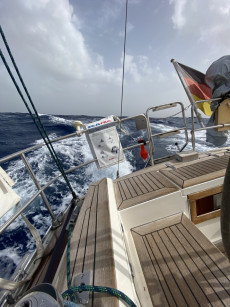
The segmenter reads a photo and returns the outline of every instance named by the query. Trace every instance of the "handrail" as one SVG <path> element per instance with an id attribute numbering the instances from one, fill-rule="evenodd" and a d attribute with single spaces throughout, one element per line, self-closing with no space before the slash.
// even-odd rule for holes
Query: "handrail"
<path id="1" fill-rule="evenodd" d="M 57 220 L 56 219 L 54 214 L 50 206 L 45 194 L 44 195 L 44 190 L 41 190 L 41 187 L 31 167 L 29 163 L 24 154 L 21 154 L 21 157 L 25 165 L 28 170 L 30 175 L 34 182 L 37 188 L 37 189 L 41 191 L 40 193 L 45 204 L 50 214 L 53 221 Z"/>
<path id="2" fill-rule="evenodd" d="M 25 149 L 12 154 L 2 158 L 0 158 L 0 164 L 6 162 L 11 159 L 16 158 L 21 155 L 40 148 L 47 145 L 43 142 L 40 144 L 39 144 L 29 147 Z M 65 136 L 59 137 L 52 140 L 51 139 L 51 143 L 53 143 L 66 139 L 77 136 L 79 136 L 79 132 L 75 132 Z M 134 119 L 139 116 L 142 116 L 147 120 L 145 116 L 145 114 L 139 114 L 139 115 L 127 117 L 119 120 L 122 122 L 129 120 Z M 86 128 L 85 130 L 81 130 L 80 133 L 82 134 L 88 131 Z M 119 123 L 118 119 L 117 121 L 116 119 L 115 123 Z M 92 162 L 94 162 L 93 160 Z"/>
<path id="3" fill-rule="evenodd" d="M 149 112 L 152 111 L 154 112 L 169 108 L 175 107 L 180 104 L 182 116 L 183 114 L 184 127 L 176 129 L 177 130 L 184 130 L 185 134 L 185 143 L 180 150 L 181 151 L 187 146 L 188 142 L 188 136 L 186 120 L 185 116 L 185 112 L 183 103 L 179 102 L 174 102 L 168 104 L 152 107 L 148 108 L 146 112 L 147 124 L 147 128 L 150 142 L 149 143 L 150 156 L 151 164 L 154 165 L 154 161 L 153 157 L 154 153 L 154 146 L 153 137 L 155 137 L 161 135 L 161 136 L 169 134 L 170 132 L 174 132 L 175 130 L 168 131 L 164 133 L 152 134 L 151 130 Z"/>
<path id="4" fill-rule="evenodd" d="M 146 114 L 140 114 L 140 115 L 123 118 L 115 121 L 115 123 L 119 124 L 122 122 L 133 119 L 137 117 L 141 116 L 145 119 L 147 128 L 146 128 L 148 140 L 146 143 L 149 145 L 149 149 L 152 166 L 154 163 L 153 157 L 154 151 L 154 146 L 153 137 L 160 137 L 169 135 L 171 133 L 175 133 L 183 130 L 185 134 L 185 143 L 180 150 L 181 151 L 185 148 L 188 143 L 188 134 L 186 122 L 185 118 L 184 105 L 180 102 L 174 102 L 174 103 L 163 105 L 165 106 L 157 106 L 147 109 Z M 60 173 L 50 180 L 49 182 L 42 186 L 39 183 L 25 155 L 27 153 L 42 147 L 45 146 L 45 142 L 37 145 L 30 147 L 8 156 L 0 159 L 0 164 L 8 161 L 15 158 L 21 158 L 25 165 L 38 190 L 21 208 L 0 227 L 0 234 L 2 234 L 5 230 L 26 208 L 40 195 L 41 195 L 46 206 L 54 222 L 57 220 L 45 195 L 44 191 L 59 178 L 63 175 Z M 150 111 L 157 111 L 177 106 L 177 105 L 181 105 L 181 110 L 183 117 L 184 123 L 184 127 L 179 128 L 171 130 L 161 133 L 152 134 L 151 130 L 149 114 Z M 230 127 L 230 124 L 222 124 L 214 126 L 202 128 L 195 129 L 194 122 L 194 113 L 192 109 L 192 131 L 191 129 L 193 149 L 195 150 L 194 141 L 195 143 L 195 132 L 220 127 Z M 88 165 L 97 161 L 97 159 L 93 159 L 91 160 L 76 166 L 72 167 L 65 171 L 66 174 Z M 79 132 L 75 132 L 68 135 L 54 139 L 50 142 L 56 142 L 73 137 L 79 136 Z M 130 150 L 136 148 L 140 146 L 140 144 L 135 144 L 122 149 L 125 151 Z M 88 130 L 80 130 L 81 134 L 86 132 Z"/>
<path id="5" fill-rule="evenodd" d="M 8 161 L 9 160 L 16 158 L 22 154 L 28 153 L 29 152 L 40 148 L 47 145 L 43 142 L 40 144 L 29 147 L 25 149 L 12 154 L 2 158 L 0 158 L 0 164 Z M 66 139 L 72 137 L 79 135 L 77 134 L 79 133 L 75 132 L 74 133 L 66 135 L 66 136 L 61 137 L 51 140 L 51 143 L 58 142 L 58 141 Z"/>
<path id="6" fill-rule="evenodd" d="M 39 191 L 41 190 L 37 191 L 25 205 L 24 205 L 12 216 L 0 227 L 0 234 L 2 234 L 5 229 L 22 213 L 37 197 L 38 196 L 39 196 L 41 191 Z"/>
<path id="7" fill-rule="evenodd" d="M 40 185 L 25 155 L 27 153 L 38 149 L 46 145 L 43 141 L 43 143 L 27 148 L 16 153 L 12 154 L 0 159 L 0 164 L 8 161 L 12 159 L 19 158 L 23 161 L 26 167 L 38 190 L 26 203 L 11 216 L 0 228 L 0 234 L 2 234 L 6 229 L 25 209 L 40 195 L 41 195 L 44 202 L 49 212 L 54 223 L 56 222 L 56 218 L 46 197 L 44 191 L 60 177 L 63 175 L 60 173 L 43 186 Z M 65 170 L 66 174 L 74 171 L 97 161 L 97 159 L 93 159 L 89 161 Z M 79 136 L 79 132 L 75 132 L 70 134 L 51 140 L 52 143 L 56 142 L 73 137 Z M 114 122 L 119 123 L 129 120 L 134 119 L 142 115 L 146 122 L 147 127 L 147 119 L 144 113 L 139 115 L 123 118 Z M 137 144 L 123 148 L 124 151 L 136 148 L 140 146 L 140 144 Z M 89 130 L 85 129 L 80 131 L 81 135 Z M 149 141 L 146 142 L 149 143 Z"/>

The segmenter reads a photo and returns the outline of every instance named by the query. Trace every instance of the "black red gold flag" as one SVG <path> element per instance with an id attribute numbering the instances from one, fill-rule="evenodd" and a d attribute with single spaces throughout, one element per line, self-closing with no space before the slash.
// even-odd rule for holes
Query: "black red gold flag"
<path id="1" fill-rule="evenodd" d="M 184 65 L 180 63 L 178 63 L 181 72 L 190 92 L 191 92 L 192 96 L 195 101 L 212 99 L 211 98 L 212 96 L 212 91 L 210 87 L 206 84 L 205 83 L 204 78 L 205 80 L 205 75 L 199 71 L 196 70 L 190 67 Z M 210 101 L 197 103 L 197 107 L 205 114 L 209 116 L 211 116 L 212 112 L 210 108 L 210 106 L 211 100 Z"/>

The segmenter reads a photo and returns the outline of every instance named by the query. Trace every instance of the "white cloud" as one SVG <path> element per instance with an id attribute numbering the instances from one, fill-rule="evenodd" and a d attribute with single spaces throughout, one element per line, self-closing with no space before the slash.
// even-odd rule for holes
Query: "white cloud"
<path id="1" fill-rule="evenodd" d="M 127 27 L 126 32 L 127 34 L 132 31 L 133 31 L 134 27 L 134 25 L 128 22 L 127 23 Z M 123 38 L 124 36 L 124 30 L 119 32 L 119 36 Z"/>
<path id="2" fill-rule="evenodd" d="M 187 3 L 187 0 L 169 0 L 169 3 L 172 5 L 174 5 L 174 12 L 172 18 L 173 23 L 174 27 L 174 28 L 178 29 L 182 29 L 186 22 L 185 12 L 185 8 Z"/>
<path id="3" fill-rule="evenodd" d="M 159 64 L 154 70 L 152 66 L 149 62 L 149 58 L 148 57 L 144 55 L 135 56 L 127 54 L 126 53 L 125 70 L 125 75 L 126 81 L 133 84 L 133 86 L 138 83 L 145 84 L 149 83 L 158 82 L 159 80 L 163 80 L 165 76 L 163 76 L 165 75 L 161 72 Z M 123 58 L 121 58 L 121 63 L 123 60 Z M 135 84 L 131 83 L 134 82 Z"/>
<path id="4" fill-rule="evenodd" d="M 128 74 L 133 78 L 134 82 L 138 83 L 141 82 L 142 78 L 141 74 L 140 73 L 137 65 L 134 61 L 134 57 L 131 55 L 126 54 L 125 66 L 126 70 L 126 74 Z"/>
<path id="5" fill-rule="evenodd" d="M 2 0 L 0 6 L 0 17 L 2 26 L 13 54 L 34 102 L 38 107 L 38 112 L 57 114 L 69 114 L 73 112 L 85 114 L 98 114 L 110 104 L 110 112 L 115 113 L 116 102 L 120 100 L 122 66 L 105 68 L 103 54 L 96 54 L 89 47 L 80 28 L 78 12 L 73 9 L 68 0 L 19 0 L 15 1 Z M 148 62 L 148 58 L 144 56 L 134 56 L 129 53 L 126 57 L 126 75 L 130 86 L 138 83 L 142 84 L 152 79 L 153 73 Z M 25 111 L 23 105 L 19 103 L 15 106 L 16 95 L 10 80 L 8 83 L 8 76 L 4 68 L 0 65 L 0 87 L 5 89 L 3 98 L 6 103 L 5 111 Z M 107 13 L 106 17 L 116 17 L 117 11 L 113 12 L 109 1 L 104 9 Z M 116 2 L 118 8 L 125 3 L 118 0 Z M 128 31 L 132 31 L 133 25 L 128 22 Z"/>
<path id="6" fill-rule="evenodd" d="M 34 66 L 39 70 L 47 74 L 52 78 L 64 81 L 69 79 L 71 80 L 84 78 L 89 69 L 92 65 L 83 37 L 80 31 L 74 27 L 72 20 L 77 17 L 73 14 L 73 9 L 66 0 L 56 1 L 52 0 L 32 1 L 15 1 L 16 7 L 12 8 L 10 2 L 4 1 L 3 8 L 0 14 L 2 25 L 14 53 L 19 61 L 26 59 L 27 65 Z M 8 14 L 4 15 L 4 10 L 8 10 Z"/>
<path id="7" fill-rule="evenodd" d="M 106 27 L 111 21 L 112 20 L 116 20 L 119 16 L 122 9 L 123 9 L 124 3 L 122 0 L 117 0 L 111 1 L 111 0 L 109 1 L 103 1 L 102 4 L 101 9 L 100 20 L 98 20 L 98 24 L 102 27 Z M 100 6 L 100 3 L 99 4 Z"/>
<path id="8" fill-rule="evenodd" d="M 224 0 L 226 1 L 220 0 L 218 2 L 216 1 L 212 1 L 211 5 L 210 6 L 210 10 L 211 10 L 215 13 L 216 11 L 218 15 L 219 12 L 221 15 L 230 15 L 230 4 L 229 0 Z"/>
<path id="9" fill-rule="evenodd" d="M 105 70 L 103 60 L 103 56 L 96 54 L 92 57 L 89 52 L 87 45 L 82 34 L 76 25 L 77 16 L 74 14 L 73 9 L 68 0 L 38 0 L 40 1 L 27 0 L 15 1 L 13 8 L 11 1 L 6 0 L 1 3 L 0 18 L 2 23 L 2 27 L 17 63 L 25 80 L 28 80 L 30 87 L 37 86 L 36 92 L 40 88 L 49 94 L 47 87 L 58 92 L 60 87 L 60 83 L 69 84 L 76 87 L 76 82 L 92 83 L 94 88 L 96 83 L 107 82 L 111 82 L 116 84 L 120 73 L 120 68 L 115 69 Z"/>
<path id="10" fill-rule="evenodd" d="M 68 0 L 40 0 L 36 1 L 30 0 L 16 2 L 15 8 L 11 10 L 11 3 L 5 0 L 0 14 L 2 25 L 16 60 L 21 65 L 24 74 L 42 76 L 49 81 L 62 82 L 66 83 L 73 82 L 85 82 L 94 86 L 103 82 L 116 84 L 120 82 L 121 74 L 121 67 L 105 69 L 103 55 L 96 54 L 88 48 L 82 33 L 76 26 L 78 23 L 78 18 Z M 105 2 L 104 7 L 105 13 L 105 18 L 116 16 L 118 8 L 121 5 L 119 0 L 116 6 L 117 10 L 113 11 L 110 2 Z M 135 64 L 133 63 L 129 68 L 134 74 Z M 128 27 L 129 32 L 133 29 L 133 26 L 129 22 Z"/>
<path id="11" fill-rule="evenodd" d="M 203 64 L 207 63 L 211 64 L 210 58 L 214 60 L 226 54 L 229 54 L 230 46 L 230 40 L 228 39 L 230 30 L 229 16 L 230 14 L 230 0 L 204 0 L 200 1 L 196 0 L 169 0 L 169 3 L 174 6 L 174 11 L 172 17 L 174 27 L 183 39 L 184 46 L 187 50 L 189 45 L 195 56 L 194 60 L 199 57 L 200 53 L 203 57 Z"/>

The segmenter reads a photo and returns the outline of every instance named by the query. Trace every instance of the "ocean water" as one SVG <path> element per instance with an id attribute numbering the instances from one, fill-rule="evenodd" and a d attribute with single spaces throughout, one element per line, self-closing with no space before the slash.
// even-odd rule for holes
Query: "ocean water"
<path id="1" fill-rule="evenodd" d="M 29 115 L 22 113 L 0 113 L 0 158 L 4 157 L 11 154 L 42 142 L 41 138 Z M 4 234 L 0 236 L 0 277 L 9 278 L 25 254 L 34 250 L 35 244 L 20 215 L 7 229 Z M 68 169 L 86 162 L 92 160 L 92 156 L 85 135 L 81 137 L 75 137 L 53 144 L 57 154 L 63 165 L 64 169 Z M 67 175 L 77 195 L 82 196 L 86 193 L 88 186 L 93 182 L 105 177 L 116 179 L 117 165 L 101 170 L 97 169 L 96 163 L 92 163 Z M 24 165 L 21 159 L 15 159 L 9 162 L 1 164 L 4 169 L 15 182 L 14 189 L 21 198 L 20 207 L 28 201 L 37 190 Z M 100 119 L 102 117 L 82 116 L 71 116 L 40 114 L 40 117 L 45 127 L 48 134 L 51 139 L 69 134 L 76 131 L 72 124 L 74 120 L 80 120 L 85 124 L 93 122 Z M 41 186 L 45 185 L 50 180 L 59 172 L 48 151 L 44 146 L 32 152 L 29 152 L 26 156 Z M 45 234 L 51 222 L 49 214 L 41 198 L 39 196 L 23 213 L 29 220 L 39 231 L 42 238 Z M 71 194 L 65 184 L 64 180 L 61 177 L 56 184 L 46 189 L 46 195 L 55 214 L 58 214 L 66 208 L 71 199 Z M 155 150 L 155 158 L 171 155 L 177 151 L 176 142 L 181 148 L 184 143 L 184 134 L 180 134 L 165 138 L 154 138 Z M 119 133 L 122 146 L 125 147 L 136 144 L 139 138 L 147 139 L 145 130 L 141 130 L 137 131 L 133 120 L 122 123 L 122 127 L 126 130 L 127 134 Z M 120 165 L 120 175 L 124 175 L 144 167 L 145 163 L 139 156 L 139 148 L 124 152 L 127 160 Z M 178 128 L 183 127 L 183 122 L 181 118 L 177 117 L 163 119 L 157 118 L 151 120 L 152 131 L 154 134 L 167 131 Z M 196 133 L 197 146 L 195 150 L 200 151 L 212 149 L 213 145 L 206 143 L 205 131 Z M 0 219 L 1 226 L 13 213 L 17 209 L 13 209 Z M 190 117 L 187 121 L 188 128 L 192 125 Z M 192 149 L 191 142 L 186 147 L 187 150 Z"/>

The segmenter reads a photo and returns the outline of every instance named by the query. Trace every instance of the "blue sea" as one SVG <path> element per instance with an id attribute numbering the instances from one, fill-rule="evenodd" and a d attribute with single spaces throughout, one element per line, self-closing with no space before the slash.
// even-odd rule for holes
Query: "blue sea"
<path id="1" fill-rule="evenodd" d="M 0 158 L 4 157 L 31 146 L 42 143 L 42 139 L 28 114 L 20 113 L 0 113 Z M 0 236 L 0 277 L 9 278 L 25 254 L 34 250 L 35 244 L 20 215 L 7 229 L 4 234 Z M 68 169 L 86 162 L 93 159 L 85 135 L 78 137 L 73 137 L 54 144 L 55 149 L 64 169 Z M 86 192 L 89 185 L 93 182 L 105 177 L 116 179 L 117 165 L 115 165 L 105 169 L 99 170 L 94 162 L 72 173 L 68 174 L 68 177 L 74 190 L 79 197 L 83 196 Z M 15 182 L 14 189 L 21 198 L 20 207 L 28 201 L 37 190 L 35 185 L 29 175 L 21 159 L 15 159 L 9 162 L 1 164 L 3 168 Z M 75 129 L 72 124 L 74 120 L 79 120 L 86 124 L 99 120 L 102 117 L 94 116 L 72 116 L 40 114 L 41 121 L 42 121 L 48 134 L 51 139 L 73 133 Z M 29 152 L 26 156 L 41 186 L 45 185 L 48 182 L 59 172 L 50 155 L 46 147 L 42 147 L 32 152 Z M 45 234 L 51 222 L 49 214 L 40 196 L 24 211 L 24 214 L 29 220 L 39 231 L 42 238 Z M 65 209 L 71 200 L 71 195 L 62 178 L 56 184 L 46 189 L 46 195 L 51 205 L 52 209 L 56 215 Z M 177 150 L 176 142 L 181 148 L 184 143 L 184 135 L 182 134 L 164 138 L 154 138 L 155 150 L 155 158 L 174 154 Z M 139 137 L 147 140 L 145 131 L 141 130 L 137 131 L 134 121 L 130 120 L 121 125 L 128 134 L 119 132 L 122 146 L 125 147 L 132 145 L 137 144 Z M 130 151 L 125 151 L 126 161 L 120 165 L 120 176 L 124 175 L 144 167 L 145 163 L 141 158 L 139 154 L 139 147 Z M 167 131 L 178 128 L 183 127 L 183 120 L 179 117 L 174 117 L 170 118 L 156 118 L 151 120 L 152 131 L 154 134 Z M 205 131 L 196 133 L 197 146 L 195 150 L 200 151 L 208 150 L 214 148 L 211 144 L 206 143 Z M 17 210 L 14 208 L 2 217 L 0 221 L 0 226 Z M 186 148 L 188 150 L 193 149 L 190 142 Z M 191 128 L 191 119 L 189 118 L 187 124 Z"/>

